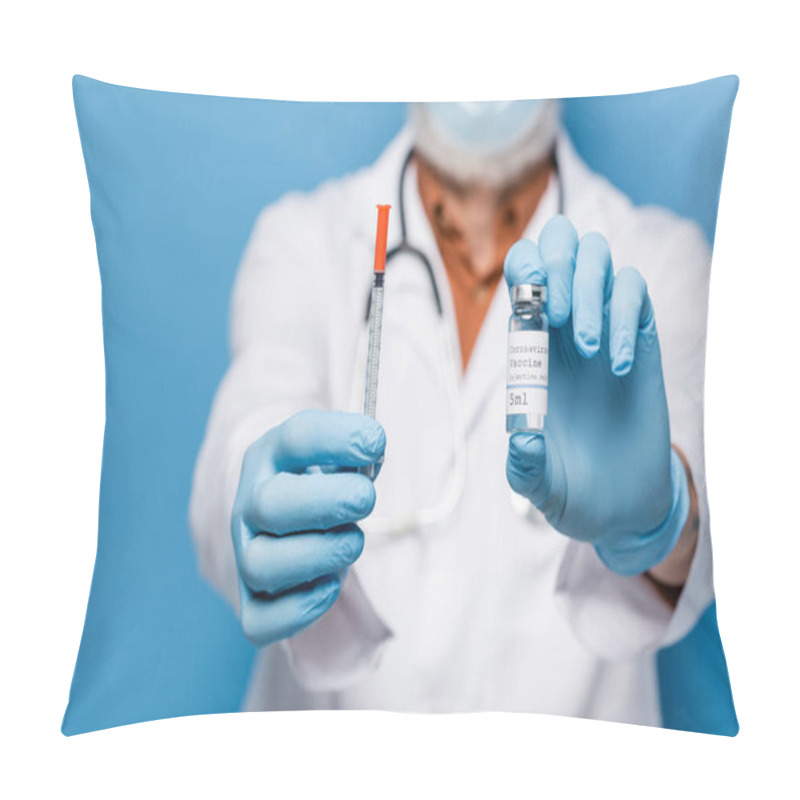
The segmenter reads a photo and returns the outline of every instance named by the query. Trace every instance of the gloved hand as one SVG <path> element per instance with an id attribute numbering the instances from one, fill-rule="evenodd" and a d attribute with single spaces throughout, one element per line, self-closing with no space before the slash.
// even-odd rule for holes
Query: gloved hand
<path id="1" fill-rule="evenodd" d="M 641 574 L 659 563 L 671 552 L 685 525 L 689 510 L 689 489 L 684 465 L 671 447 L 669 421 L 655 317 L 644 279 L 637 270 L 628 266 L 614 275 L 608 244 L 600 234 L 588 233 L 579 240 L 573 225 L 562 215 L 549 220 L 537 243 L 521 239 L 507 253 L 504 272 L 509 287 L 523 283 L 547 284 L 547 310 L 550 326 L 548 413 L 543 434 L 516 433 L 510 436 L 506 475 L 513 490 L 534 502 L 555 529 L 575 539 L 592 543 L 603 562 L 613 571 L 625 575 Z"/>
<path id="2" fill-rule="evenodd" d="M 239 581 L 242 626 L 247 637 L 259 647 L 289 637 L 311 624 L 328 610 L 336 600 L 348 567 L 362 554 L 364 535 L 355 523 L 369 514 L 375 504 L 375 491 L 371 480 L 355 471 L 341 472 L 335 468 L 352 468 L 369 465 L 382 458 L 386 439 L 382 427 L 368 416 L 326 411 L 303 411 L 270 430 L 249 447 L 244 458 L 231 523 Z"/>

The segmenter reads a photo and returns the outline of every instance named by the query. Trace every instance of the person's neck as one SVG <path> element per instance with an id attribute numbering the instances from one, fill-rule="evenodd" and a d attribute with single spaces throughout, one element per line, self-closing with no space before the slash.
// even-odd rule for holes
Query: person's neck
<path id="1" fill-rule="evenodd" d="M 525 232 L 546 190 L 553 167 L 552 160 L 536 166 L 512 185 L 500 188 L 477 184 L 462 186 L 453 183 L 422 158 L 416 156 L 418 192 L 447 272 L 457 318 L 463 365 L 465 369 L 495 290 L 503 274 L 503 264 L 507 251 Z"/>
<path id="2" fill-rule="evenodd" d="M 446 266 L 471 273 L 475 280 L 482 281 L 501 270 L 505 255 L 512 244 L 522 237 L 546 189 L 553 168 L 552 161 L 537 165 L 512 184 L 501 187 L 480 184 L 460 185 L 451 181 L 421 157 L 417 157 L 417 181 L 421 200 Z"/>

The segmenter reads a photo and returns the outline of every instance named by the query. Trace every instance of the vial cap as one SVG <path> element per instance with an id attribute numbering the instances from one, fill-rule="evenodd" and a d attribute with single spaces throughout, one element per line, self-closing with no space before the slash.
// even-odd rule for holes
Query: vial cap
<path id="1" fill-rule="evenodd" d="M 520 284 L 512 287 L 511 294 L 512 303 L 542 303 L 546 302 L 547 296 L 547 291 L 546 286 L 535 284 Z"/>

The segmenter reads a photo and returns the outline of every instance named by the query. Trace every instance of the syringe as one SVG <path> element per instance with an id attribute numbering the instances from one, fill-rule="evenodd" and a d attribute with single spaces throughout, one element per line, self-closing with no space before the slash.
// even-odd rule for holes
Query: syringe
<path id="1" fill-rule="evenodd" d="M 390 205 L 377 205 L 378 215 L 373 276 L 370 304 L 369 323 L 369 336 L 364 405 L 364 414 L 375 418 L 376 412 L 383 308 L 385 268 L 387 244 L 388 224 Z M 363 468 L 362 472 L 373 480 L 377 473 L 377 465 L 373 464 Z"/>

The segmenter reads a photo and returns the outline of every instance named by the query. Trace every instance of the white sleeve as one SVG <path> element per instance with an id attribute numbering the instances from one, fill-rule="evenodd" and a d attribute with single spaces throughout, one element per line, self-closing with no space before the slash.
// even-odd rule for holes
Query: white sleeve
<path id="1" fill-rule="evenodd" d="M 591 545 L 570 540 L 560 566 L 555 589 L 558 606 L 567 617 L 575 634 L 590 650 L 602 658 L 613 660 L 637 657 L 669 645 L 683 638 L 692 628 L 714 597 L 704 457 L 703 400 L 710 252 L 700 229 L 692 223 L 669 216 L 670 224 L 664 227 L 665 213 L 658 209 L 640 209 L 640 224 L 637 233 L 641 263 L 633 263 L 645 277 L 655 310 L 669 411 L 672 443 L 681 449 L 689 463 L 698 500 L 699 520 L 698 544 L 687 579 L 675 608 L 669 607 L 646 576 L 622 577 L 605 568 Z"/>
<path id="2" fill-rule="evenodd" d="M 190 504 L 190 525 L 201 572 L 239 613 L 238 579 L 230 530 L 230 519 L 245 451 L 258 437 L 302 408 L 329 408 L 327 369 L 329 337 L 330 284 L 333 280 L 321 242 L 294 240 L 298 220 L 308 221 L 307 198 L 290 195 L 262 213 L 248 243 L 233 289 L 230 321 L 231 363 L 217 391 L 207 425 L 205 438 L 196 462 Z M 299 681 L 320 689 L 330 682 L 341 687 L 375 662 L 377 652 L 390 633 L 376 616 L 351 570 L 333 607 L 312 626 L 284 643 Z"/>

